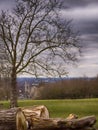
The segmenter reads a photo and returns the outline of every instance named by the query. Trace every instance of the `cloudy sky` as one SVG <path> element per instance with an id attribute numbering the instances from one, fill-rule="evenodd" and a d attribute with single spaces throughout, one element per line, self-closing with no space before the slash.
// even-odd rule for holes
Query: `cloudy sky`
<path id="1" fill-rule="evenodd" d="M 79 59 L 81 59 L 77 66 L 72 67 L 71 65 L 69 68 L 69 76 L 85 76 L 92 77 L 97 75 L 98 73 L 98 0 L 65 0 L 65 4 L 67 8 L 68 9 L 63 9 L 62 12 L 63 17 L 72 18 L 74 23 L 75 28 L 80 31 L 81 35 L 83 50 L 82 57 Z"/>
<path id="2" fill-rule="evenodd" d="M 75 66 L 71 66 L 71 64 L 68 68 L 69 72 L 69 77 L 81 77 L 85 76 L 89 77 L 93 77 L 98 75 L 98 0 L 65 0 L 65 5 L 63 9 L 61 11 L 62 17 L 67 17 L 69 19 L 73 19 L 73 24 L 75 29 L 79 31 L 81 35 L 83 50 L 82 57 L 80 57 L 80 62 Z M 0 9 L 9 8 L 9 9 L 14 6 L 14 0 L 0 0 Z"/>

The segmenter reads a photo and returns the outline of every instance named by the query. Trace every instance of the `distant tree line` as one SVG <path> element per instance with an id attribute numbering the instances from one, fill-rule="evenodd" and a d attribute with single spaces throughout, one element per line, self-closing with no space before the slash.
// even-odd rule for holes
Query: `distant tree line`
<path id="1" fill-rule="evenodd" d="M 97 98 L 98 96 L 98 77 L 94 78 L 78 78 L 66 80 L 59 81 L 55 83 L 45 84 L 44 83 L 43 87 L 41 87 L 39 91 L 40 91 L 40 94 L 39 99 L 70 99 L 85 98 Z"/>
<path id="2" fill-rule="evenodd" d="M 33 99 L 70 99 L 87 98 L 98 98 L 98 76 L 94 78 L 86 78 L 88 77 L 80 78 L 75 78 L 59 80 L 55 82 L 50 82 L 46 83 L 44 82 L 40 82 L 39 86 L 38 87 L 38 93 L 39 95 L 35 98 Z M 0 77 L 0 100 L 8 100 L 10 97 L 10 79 L 8 78 L 4 78 Z M 24 84 L 25 80 L 23 81 L 18 81 L 18 88 L 22 90 L 22 94 L 25 95 L 25 91 L 24 91 L 25 89 Z M 32 88 L 31 83 L 32 80 L 28 81 L 28 82 Z M 32 99 L 34 98 L 32 97 L 31 97 Z"/>

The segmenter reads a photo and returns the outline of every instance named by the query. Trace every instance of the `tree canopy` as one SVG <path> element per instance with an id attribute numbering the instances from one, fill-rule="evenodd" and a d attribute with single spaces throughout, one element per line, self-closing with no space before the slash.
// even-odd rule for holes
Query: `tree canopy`
<path id="1" fill-rule="evenodd" d="M 16 82 L 17 74 L 22 73 L 29 73 L 35 76 L 43 75 L 53 75 L 57 76 L 57 75 L 61 76 L 66 74 L 66 65 L 64 65 L 70 61 L 76 61 L 77 56 L 77 52 L 81 51 L 80 50 L 78 35 L 74 32 L 70 21 L 61 17 L 60 11 L 62 8 L 63 3 L 58 0 L 17 0 L 16 6 L 14 7 L 12 11 L 2 11 L 0 15 L 0 45 L 2 44 L 6 53 L 7 58 L 7 62 L 9 65 L 11 73 L 12 85 L 12 89 L 11 100 L 13 105 L 11 106 L 16 106 L 17 104 L 17 89 Z"/>

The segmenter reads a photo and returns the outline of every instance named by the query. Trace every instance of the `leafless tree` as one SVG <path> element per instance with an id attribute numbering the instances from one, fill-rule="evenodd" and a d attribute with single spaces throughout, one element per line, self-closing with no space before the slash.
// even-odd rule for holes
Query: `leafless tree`
<path id="1" fill-rule="evenodd" d="M 17 3 L 15 8 L 11 11 L 2 11 L 0 15 L 0 42 L 3 43 L 7 57 L 8 64 L 11 68 L 11 107 L 17 106 L 17 90 L 16 79 L 18 74 L 21 73 L 29 73 L 36 76 L 43 75 L 41 74 L 52 75 L 50 74 L 56 75 L 58 74 L 59 76 L 67 74 L 66 73 L 65 64 L 70 61 L 76 61 L 77 53 L 80 49 L 78 41 L 78 34 L 74 33 L 71 25 L 71 21 L 68 21 L 60 17 L 60 10 L 62 6 L 62 3 L 58 0 L 17 0 Z"/>

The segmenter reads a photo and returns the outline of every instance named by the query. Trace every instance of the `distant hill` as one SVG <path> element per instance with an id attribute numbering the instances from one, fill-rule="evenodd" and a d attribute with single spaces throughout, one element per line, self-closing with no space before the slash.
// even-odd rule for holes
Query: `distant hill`
<path id="1" fill-rule="evenodd" d="M 40 78 L 26 77 L 19 77 L 18 79 L 17 77 L 17 82 L 19 87 L 24 87 L 25 82 L 29 83 L 30 86 L 32 86 L 32 84 L 46 83 L 51 83 L 63 80 L 76 80 L 80 79 L 87 80 L 91 80 L 92 78 L 92 80 L 96 78 L 81 77 L 77 78 L 72 78 L 74 77 L 70 78 L 65 77 L 61 78 L 46 78 L 42 77 L 44 78 Z"/>
<path id="2" fill-rule="evenodd" d="M 23 77 L 21 78 L 17 78 L 17 82 L 27 82 L 34 83 L 47 82 L 55 82 L 61 80 L 61 78 L 37 78 L 27 77 Z"/>

